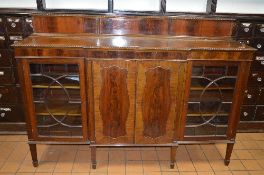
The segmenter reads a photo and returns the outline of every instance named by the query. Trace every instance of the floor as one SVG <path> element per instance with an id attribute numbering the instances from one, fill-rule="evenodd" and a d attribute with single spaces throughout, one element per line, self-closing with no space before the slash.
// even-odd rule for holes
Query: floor
<path id="1" fill-rule="evenodd" d="M 264 175 L 264 133 L 257 133 L 245 134 L 237 134 L 237 142 L 235 145 L 230 166 L 224 166 L 223 159 L 226 144 L 193 145 L 183 146 L 179 146 L 177 153 L 177 160 L 175 169 L 169 169 L 169 148 L 102 148 L 98 149 L 97 154 L 98 165 L 96 170 L 90 169 L 90 151 L 89 146 L 81 145 L 38 145 L 39 166 L 35 169 L 31 163 L 31 159 L 27 143 L 26 144 L 27 137 L 23 135 L 12 135 L 8 136 L 4 135 L 0 135 L 0 175 L 9 175 L 13 174 L 22 175 L 66 175 L 70 174 L 83 175 L 172 175 L 246 175 L 250 174 L 255 175 Z"/>

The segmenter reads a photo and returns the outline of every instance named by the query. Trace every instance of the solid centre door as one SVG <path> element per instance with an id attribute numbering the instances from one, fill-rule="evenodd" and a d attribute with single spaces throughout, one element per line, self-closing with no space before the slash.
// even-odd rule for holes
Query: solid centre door
<path id="1" fill-rule="evenodd" d="M 176 137 L 176 124 L 181 124 L 176 120 L 181 116 L 186 80 L 185 76 L 186 66 L 185 62 L 181 61 L 147 60 L 120 60 L 95 60 L 91 61 L 92 67 L 94 107 L 92 110 L 94 110 L 94 139 L 96 144 L 157 144 L 172 143 Z"/>
<path id="2" fill-rule="evenodd" d="M 95 140 L 96 144 L 110 144 L 121 143 L 130 144 L 134 143 L 134 139 L 135 107 L 135 98 L 136 76 L 136 61 L 128 60 L 98 60 L 92 61 L 93 77 L 93 85 L 94 107 Z"/>
<path id="3" fill-rule="evenodd" d="M 185 76 L 186 66 L 185 62 L 181 61 L 153 61 L 138 61 L 138 71 L 136 95 L 136 115 L 135 138 L 135 143 L 140 144 L 161 144 L 172 143 L 177 137 L 178 132 L 177 131 L 177 125 L 184 124 L 181 122 L 179 122 L 182 109 L 183 109 L 183 100 L 185 88 L 186 80 Z"/>

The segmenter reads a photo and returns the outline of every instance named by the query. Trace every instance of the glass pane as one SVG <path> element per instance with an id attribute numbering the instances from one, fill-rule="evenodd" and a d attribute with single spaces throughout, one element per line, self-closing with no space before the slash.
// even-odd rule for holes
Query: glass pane
<path id="1" fill-rule="evenodd" d="M 73 0 L 75 1 L 69 0 L 46 0 L 46 8 L 49 9 L 80 9 L 103 10 L 108 10 L 108 0 Z"/>
<path id="2" fill-rule="evenodd" d="M 31 78 L 32 85 L 33 91 L 33 98 L 35 106 L 35 110 L 37 119 L 37 126 L 38 132 L 40 136 L 63 136 L 67 137 L 71 136 L 82 136 L 81 103 L 78 65 L 70 64 L 30 64 Z"/>
<path id="3" fill-rule="evenodd" d="M 145 1 L 139 0 L 114 0 L 114 10 L 129 11 L 159 11 L 160 7 L 160 1 L 158 0 L 143 0 Z"/>
<path id="4" fill-rule="evenodd" d="M 237 67 L 235 66 L 194 66 L 193 68 L 189 100 L 188 105 L 188 110 L 187 114 L 185 135 L 192 136 L 205 135 L 212 136 L 221 135 L 225 135 L 225 133 L 227 128 L 228 118 L 231 108 L 235 84 L 236 83 Z"/>
<path id="5" fill-rule="evenodd" d="M 169 12 L 206 12 L 206 10 L 207 0 L 184 0 L 186 1 L 178 0 L 167 0 L 166 11 Z"/>
<path id="6" fill-rule="evenodd" d="M 0 3 L 0 8 L 19 8 L 32 9 L 36 9 L 37 7 L 36 0 L 1 0 Z"/>
<path id="7" fill-rule="evenodd" d="M 253 14 L 263 14 L 264 12 L 263 10 L 264 6 L 264 1 L 262 0 L 218 0 L 216 12 L 219 13 L 236 13 Z"/>

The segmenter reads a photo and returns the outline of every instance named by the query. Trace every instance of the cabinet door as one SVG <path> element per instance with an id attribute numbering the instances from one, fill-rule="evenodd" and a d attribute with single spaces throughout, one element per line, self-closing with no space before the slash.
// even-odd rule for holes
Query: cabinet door
<path id="1" fill-rule="evenodd" d="M 86 101 L 84 75 L 84 61 L 81 59 L 70 60 L 69 59 L 56 59 L 30 60 L 24 63 L 24 76 L 19 79 L 24 80 L 23 84 L 24 99 L 27 99 L 27 105 L 28 114 L 30 118 L 28 122 L 32 127 L 32 133 L 36 140 L 56 140 L 78 141 L 87 140 L 87 126 Z"/>
<path id="2" fill-rule="evenodd" d="M 166 61 L 138 61 L 138 77 L 137 84 L 136 101 L 137 99 L 136 108 L 136 129 L 135 142 L 138 144 L 151 144 L 170 143 L 174 140 L 175 134 L 175 121 L 181 112 L 181 102 L 184 94 L 183 91 L 183 85 L 185 85 L 184 70 L 185 72 L 185 64 L 180 62 Z"/>
<path id="3" fill-rule="evenodd" d="M 188 109 L 186 120 L 185 139 L 190 138 L 199 137 L 203 137 L 214 138 L 218 136 L 226 136 L 229 118 L 235 93 L 236 82 L 238 74 L 238 67 L 236 64 L 232 65 L 227 65 L 219 63 L 218 65 L 214 64 L 209 64 L 203 63 L 199 64 L 197 63 L 193 65 L 192 71 Z"/>
<path id="4" fill-rule="evenodd" d="M 136 71 L 136 62 L 128 60 L 101 60 L 99 61 L 93 61 L 93 81 L 94 93 L 95 127 L 95 131 L 96 143 L 102 144 L 105 143 L 109 144 L 118 143 L 134 143 L 134 129 L 135 107 L 135 93 Z"/>

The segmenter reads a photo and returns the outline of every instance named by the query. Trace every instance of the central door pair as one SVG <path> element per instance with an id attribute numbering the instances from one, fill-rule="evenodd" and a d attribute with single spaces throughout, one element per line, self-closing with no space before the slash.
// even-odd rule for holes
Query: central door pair
<path id="1" fill-rule="evenodd" d="M 92 66 L 94 106 L 95 140 L 95 144 L 157 144 L 172 143 L 176 137 L 176 122 L 182 110 L 183 96 L 185 89 L 185 71 L 186 67 L 184 62 L 171 61 L 129 60 L 101 60 L 91 62 Z"/>

